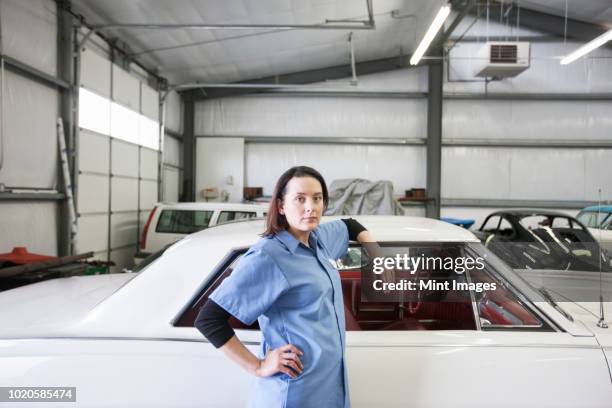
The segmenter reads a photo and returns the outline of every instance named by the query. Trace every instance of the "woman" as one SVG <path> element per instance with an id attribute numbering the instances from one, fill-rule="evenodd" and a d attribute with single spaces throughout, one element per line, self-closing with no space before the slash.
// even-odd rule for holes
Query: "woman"
<path id="1" fill-rule="evenodd" d="M 345 318 L 340 276 L 334 266 L 335 260 L 345 256 L 349 241 L 374 242 L 367 230 L 353 219 L 334 221 L 319 225 L 320 219 L 328 203 L 328 192 L 323 177 L 311 167 L 292 167 L 282 175 L 275 186 L 263 238 L 250 248 L 231 275 L 213 292 L 197 317 L 196 326 L 212 344 L 250 373 L 258 377 L 251 405 L 258 407 L 308 407 L 325 408 L 350 406 L 346 366 L 344 359 L 345 337 Z M 236 337 L 228 322 L 230 314 L 249 326 L 258 319 L 263 336 L 261 359 L 253 355 Z"/>

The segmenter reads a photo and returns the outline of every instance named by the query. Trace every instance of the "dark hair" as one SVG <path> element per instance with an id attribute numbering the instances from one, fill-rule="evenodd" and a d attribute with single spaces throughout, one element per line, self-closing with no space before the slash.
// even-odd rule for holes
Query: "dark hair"
<path id="1" fill-rule="evenodd" d="M 297 166 L 289 169 L 282 174 L 278 180 L 275 186 L 266 219 L 266 230 L 261 235 L 265 237 L 274 235 L 288 228 L 288 224 L 285 215 L 279 213 L 278 206 L 278 200 L 283 201 L 286 191 L 288 182 L 295 177 L 312 177 L 319 181 L 322 188 L 324 208 L 327 207 L 329 199 L 327 187 L 322 175 L 316 170 L 310 167 L 304 166 Z"/>

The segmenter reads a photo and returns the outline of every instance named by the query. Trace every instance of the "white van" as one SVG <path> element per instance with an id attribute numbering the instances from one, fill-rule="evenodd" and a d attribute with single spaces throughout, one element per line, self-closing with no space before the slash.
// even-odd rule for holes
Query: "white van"
<path id="1" fill-rule="evenodd" d="M 263 217 L 267 214 L 268 205 L 213 202 L 191 202 L 187 203 L 159 203 L 153 208 L 143 229 L 140 244 L 139 251 L 136 255 L 135 263 L 170 244 L 179 240 L 187 235 L 215 225 L 226 223 L 234 220 Z"/>

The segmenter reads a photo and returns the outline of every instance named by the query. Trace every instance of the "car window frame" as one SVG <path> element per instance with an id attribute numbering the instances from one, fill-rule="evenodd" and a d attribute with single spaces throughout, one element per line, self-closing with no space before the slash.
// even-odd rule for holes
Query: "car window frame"
<path id="1" fill-rule="evenodd" d="M 238 247 L 231 249 L 213 269 L 209 275 L 205 278 L 203 282 L 170 322 L 173 327 L 186 327 L 184 326 L 177 326 L 177 324 L 187 312 L 198 304 L 211 285 L 236 261 L 236 259 L 243 255 L 248 251 L 249 247 Z"/>
<path id="2" fill-rule="evenodd" d="M 542 327 L 509 325 L 481 326 L 480 315 L 474 291 L 470 290 L 470 301 L 476 327 L 474 331 L 479 332 L 497 331 L 528 332 L 534 333 L 563 331 L 563 329 L 544 313 L 528 298 L 496 269 L 493 264 L 486 272 L 495 280 L 503 284 L 505 289 L 518 299 L 523 306 L 542 323 Z M 176 325 L 188 311 L 196 306 L 210 287 L 236 260 L 247 252 L 250 247 L 239 247 L 231 249 L 213 269 L 194 293 L 182 307 L 171 321 L 172 327 L 190 327 Z M 467 242 L 456 242 L 463 245 L 465 253 L 471 256 L 480 256 Z M 260 330 L 237 328 L 236 330 L 261 331 Z M 520 275 L 515 275 L 522 281 L 529 285 Z M 451 330 L 430 330 L 434 332 L 453 331 Z M 471 282 L 471 276 L 466 272 L 466 278 Z M 419 245 L 416 241 L 409 244 Z M 375 330 L 366 332 L 384 332 Z M 353 248 L 360 244 L 352 244 Z M 443 242 L 448 245 L 453 242 Z M 386 243 L 390 244 L 401 244 L 399 243 Z M 402 246 L 407 244 L 403 241 Z"/>

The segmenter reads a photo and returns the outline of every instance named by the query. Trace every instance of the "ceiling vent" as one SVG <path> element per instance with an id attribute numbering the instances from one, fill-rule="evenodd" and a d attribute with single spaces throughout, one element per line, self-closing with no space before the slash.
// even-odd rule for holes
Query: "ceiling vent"
<path id="1" fill-rule="evenodd" d="M 526 42 L 487 42 L 479 51 L 475 66 L 476 66 L 475 75 L 481 77 L 514 77 L 528 68 L 530 64 L 530 43 Z"/>

